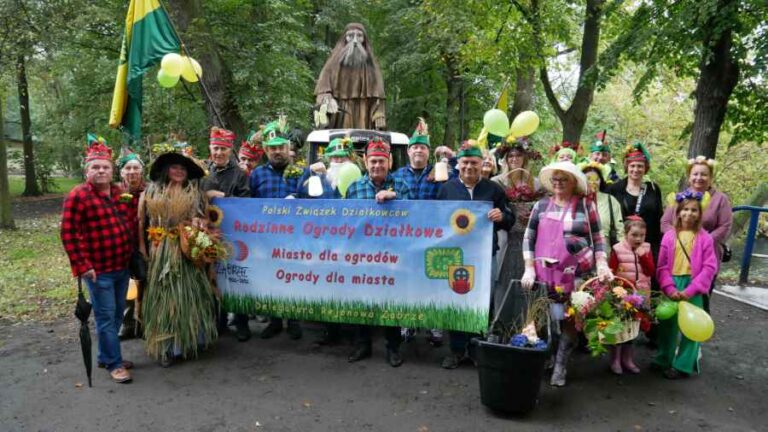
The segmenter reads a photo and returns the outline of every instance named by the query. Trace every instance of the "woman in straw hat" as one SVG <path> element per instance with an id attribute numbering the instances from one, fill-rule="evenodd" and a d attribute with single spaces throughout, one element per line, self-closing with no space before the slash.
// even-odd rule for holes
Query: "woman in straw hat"
<path id="1" fill-rule="evenodd" d="M 588 190 L 586 176 L 572 162 L 557 162 L 544 167 L 539 175 L 540 183 L 553 195 L 540 199 L 533 208 L 523 241 L 523 253 L 526 269 L 521 280 L 524 287 L 531 288 L 535 281 L 546 286 L 555 302 L 552 307 L 553 319 L 563 320 L 562 307 L 557 306 L 566 302 L 577 281 L 592 270 L 595 263 L 598 276 L 604 280 L 612 279 L 612 275 L 607 263 L 604 240 L 601 234 L 598 211 L 594 203 L 584 198 Z M 565 386 L 566 364 L 577 339 L 574 325 L 563 322 L 561 335 L 558 345 L 551 382 L 552 386 Z"/>

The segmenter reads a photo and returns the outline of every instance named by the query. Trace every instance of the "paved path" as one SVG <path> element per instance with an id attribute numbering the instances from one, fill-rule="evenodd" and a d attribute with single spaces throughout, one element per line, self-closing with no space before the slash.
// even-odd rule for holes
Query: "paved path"
<path id="1" fill-rule="evenodd" d="M 346 361 L 348 345 L 315 351 L 311 343 L 319 331 L 311 327 L 301 342 L 290 341 L 284 333 L 274 340 L 237 343 L 232 336 L 224 336 L 212 351 L 197 359 L 163 370 L 144 356 L 140 340 L 123 343 L 127 358 L 136 361 L 135 382 L 126 386 L 110 383 L 104 370 L 96 370 L 94 388 L 76 386 L 85 381 L 73 323 L 0 325 L 0 429 L 4 432 L 29 431 L 338 431 L 548 431 L 552 430 L 607 431 L 737 431 L 766 430 L 765 392 L 768 387 L 768 313 L 723 297 L 715 297 L 713 314 L 717 327 L 715 336 L 704 348 L 703 375 L 680 381 L 668 381 L 646 370 L 652 353 L 641 345 L 637 356 L 644 371 L 640 376 L 615 377 L 608 373 L 606 359 L 593 359 L 584 353 L 575 355 L 569 369 L 569 386 L 556 390 L 543 383 L 540 405 L 528 418 L 500 417 L 480 404 L 477 374 L 471 366 L 448 372 L 439 368 L 438 363 L 446 348 L 433 349 L 420 338 L 404 347 L 405 365 L 393 370 L 383 361 L 383 341 L 378 337 L 373 358 L 351 366 Z"/>

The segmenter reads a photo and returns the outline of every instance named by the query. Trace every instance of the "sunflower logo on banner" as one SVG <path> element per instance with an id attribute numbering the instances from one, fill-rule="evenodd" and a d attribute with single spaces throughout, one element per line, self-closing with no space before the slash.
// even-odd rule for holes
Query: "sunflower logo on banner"
<path id="1" fill-rule="evenodd" d="M 457 266 L 448 266 L 448 283 L 451 289 L 458 294 L 465 294 L 472 290 L 474 283 L 474 274 L 475 270 L 474 266 L 468 265 L 461 265 Z"/>

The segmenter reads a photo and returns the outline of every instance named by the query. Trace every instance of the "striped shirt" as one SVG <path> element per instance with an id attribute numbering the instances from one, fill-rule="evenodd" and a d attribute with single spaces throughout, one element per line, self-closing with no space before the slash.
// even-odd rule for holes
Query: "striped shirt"
<path id="1" fill-rule="evenodd" d="M 577 199 L 575 211 L 573 207 L 569 206 L 564 209 L 554 204 L 551 209 L 547 211 L 552 197 L 545 197 L 538 201 L 534 206 L 531 212 L 530 219 L 523 238 L 523 257 L 527 260 L 534 260 L 534 255 L 539 221 L 546 216 L 560 219 L 563 210 L 567 212 L 563 217 L 563 233 L 567 250 L 574 256 L 591 245 L 595 258 L 606 258 L 604 239 L 601 232 L 599 213 L 593 203 L 589 203 L 584 199 Z M 586 254 L 578 264 L 577 274 L 582 274 L 591 270 L 594 264 L 591 254 Z"/>

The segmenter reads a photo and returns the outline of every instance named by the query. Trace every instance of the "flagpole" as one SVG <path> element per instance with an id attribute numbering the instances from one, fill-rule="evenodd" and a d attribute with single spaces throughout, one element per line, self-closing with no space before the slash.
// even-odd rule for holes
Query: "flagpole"
<path id="1" fill-rule="evenodd" d="M 201 77 L 197 72 L 193 66 L 192 70 L 201 86 L 206 97 L 210 103 L 210 105 L 221 127 L 227 128 L 227 127 L 213 101 L 208 90 Z M 174 23 L 169 11 L 162 0 L 158 0 L 158 2 L 165 12 L 168 17 L 171 27 L 179 41 L 183 53 L 188 54 L 189 51 Z M 186 55 L 187 59 L 186 61 L 192 66 L 191 62 L 188 55 Z"/>

